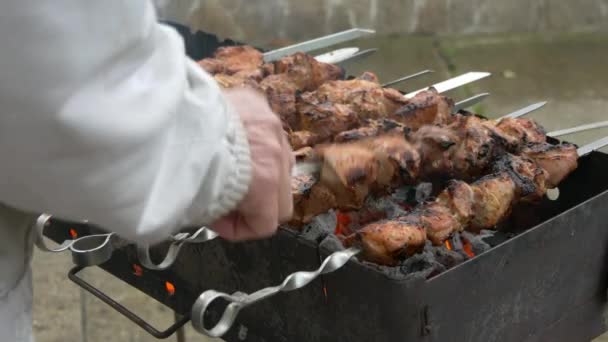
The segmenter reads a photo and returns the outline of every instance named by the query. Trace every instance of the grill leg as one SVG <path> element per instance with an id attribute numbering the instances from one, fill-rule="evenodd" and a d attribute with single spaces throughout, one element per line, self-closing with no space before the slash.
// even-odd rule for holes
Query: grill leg
<path id="1" fill-rule="evenodd" d="M 176 341 L 179 342 L 186 342 L 186 339 L 184 327 L 182 325 L 176 332 Z M 176 313 L 174 313 L 175 321 L 176 322 L 178 322 L 180 319 L 179 315 Z"/>
<path id="2" fill-rule="evenodd" d="M 88 321 L 87 312 L 87 299 L 86 294 L 84 289 L 80 288 L 80 320 L 81 338 L 81 342 L 88 342 L 88 332 L 87 325 Z"/>

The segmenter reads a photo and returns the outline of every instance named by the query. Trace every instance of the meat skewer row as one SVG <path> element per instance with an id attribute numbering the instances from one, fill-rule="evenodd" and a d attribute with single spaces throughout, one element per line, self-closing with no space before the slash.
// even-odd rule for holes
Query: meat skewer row
<path id="1" fill-rule="evenodd" d="M 292 147 L 296 149 L 327 140 L 337 133 L 361 126 L 365 120 L 381 118 L 393 118 L 415 129 L 418 125 L 443 122 L 433 118 L 448 115 L 454 103 L 444 97 L 440 96 L 434 91 L 424 92 L 411 100 L 406 100 L 399 91 L 381 86 L 376 75 L 368 72 L 353 80 L 339 81 L 344 75 L 344 71 L 337 66 L 316 61 L 313 57 L 301 52 L 269 64 L 263 64 L 263 55 L 253 48 L 244 46 L 219 48 L 215 58 L 205 59 L 199 62 L 207 71 L 215 75 L 216 80 L 225 87 L 247 86 L 259 89 L 266 94 L 273 110 L 282 117 L 289 131 L 299 131 L 292 134 Z M 297 97 L 300 91 L 307 92 Z"/>
<path id="2" fill-rule="evenodd" d="M 451 181 L 448 187 L 432 202 L 418 206 L 412 212 L 392 220 L 386 220 L 368 225 L 343 240 L 346 246 L 357 246 L 363 250 L 363 259 L 385 265 L 394 265 L 400 260 L 415 253 L 423 248 L 428 237 L 434 245 L 440 245 L 453 233 L 465 230 L 477 233 L 483 229 L 492 229 L 509 215 L 514 204 L 518 202 L 534 202 L 540 200 L 549 188 L 553 188 L 577 168 L 578 153 L 573 145 L 566 144 L 560 145 L 540 144 L 532 148 L 524 150 L 521 156 L 506 154 L 494 164 L 493 173 L 470 184 L 457 180 Z"/>
<path id="3" fill-rule="evenodd" d="M 345 70 L 336 65 L 320 62 L 310 55 L 303 53 L 296 53 L 271 63 L 264 63 L 263 55 L 260 51 L 248 46 L 232 46 L 218 49 L 214 57 L 201 60 L 199 64 L 215 78 L 222 87 L 227 88 L 241 87 L 245 86 L 259 90 L 267 96 L 271 107 L 283 120 L 286 129 L 290 129 L 295 121 L 294 117 L 296 109 L 296 96 L 299 92 L 316 90 L 321 84 L 331 80 L 344 79 Z"/>
<path id="4" fill-rule="evenodd" d="M 340 141 L 339 135 L 349 135 L 346 132 L 368 126 L 379 126 L 378 122 L 383 123 L 390 121 L 394 122 L 393 126 L 403 126 L 414 131 L 424 125 L 448 123 L 454 104 L 452 100 L 439 94 L 434 88 L 419 93 L 411 99 L 406 99 L 397 89 L 383 88 L 374 74 L 366 73 L 357 79 L 342 81 L 330 81 L 323 84 L 315 91 L 302 94 L 297 100 L 295 122 L 291 125 L 294 130 L 290 135 L 290 142 L 295 150 L 305 147 L 327 142 Z"/>
<path id="5" fill-rule="evenodd" d="M 308 222 L 315 216 L 331 209 L 352 210 L 361 208 L 368 195 L 385 193 L 399 186 L 418 183 L 429 179 L 440 178 L 472 180 L 484 173 L 495 159 L 506 152 L 518 153 L 529 143 L 542 143 L 547 140 L 543 130 L 532 120 L 521 118 L 497 121 L 485 120 L 472 116 L 455 115 L 456 119 L 450 125 L 434 126 L 428 125 L 411 134 L 407 138 L 402 135 L 387 135 L 346 144 L 335 144 L 317 149 L 317 155 L 322 165 L 320 175 L 310 175 L 295 177 L 292 182 L 292 191 L 294 195 L 294 218 L 291 224 L 296 225 Z"/>

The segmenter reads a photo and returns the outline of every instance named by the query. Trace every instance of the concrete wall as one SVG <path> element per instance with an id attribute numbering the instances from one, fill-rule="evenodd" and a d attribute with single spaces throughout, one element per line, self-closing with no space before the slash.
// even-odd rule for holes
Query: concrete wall
<path id="1" fill-rule="evenodd" d="M 299 40 L 329 33 L 356 26 L 373 28 L 382 33 L 479 33 L 555 31 L 585 31 L 608 30 L 608 0 L 199 0 L 198 4 L 192 0 L 156 0 L 163 3 L 161 14 L 166 18 L 188 23 L 191 27 L 217 33 L 225 37 L 267 43 L 273 40 Z"/>

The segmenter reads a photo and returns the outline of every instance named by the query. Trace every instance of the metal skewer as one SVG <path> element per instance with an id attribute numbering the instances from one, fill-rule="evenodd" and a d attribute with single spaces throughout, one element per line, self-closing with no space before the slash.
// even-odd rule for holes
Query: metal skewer
<path id="1" fill-rule="evenodd" d="M 547 133 L 547 136 L 554 137 L 558 137 L 570 134 L 601 128 L 608 127 L 608 121 L 603 121 L 599 122 L 588 124 L 578 126 L 570 128 L 559 130 Z"/>
<path id="2" fill-rule="evenodd" d="M 485 72 L 469 72 L 453 78 L 447 80 L 433 85 L 432 88 L 435 88 L 439 93 L 443 93 L 456 88 L 482 79 L 491 76 L 491 73 Z M 409 93 L 404 96 L 409 99 L 414 97 L 420 92 L 428 90 L 431 87 L 428 87 Z"/>
<path id="3" fill-rule="evenodd" d="M 424 70 L 414 74 L 399 78 L 388 82 L 381 85 L 385 88 L 405 81 L 419 77 L 434 72 L 433 70 Z"/>
<path id="4" fill-rule="evenodd" d="M 357 54 L 361 50 L 357 47 L 349 47 L 347 48 L 343 48 L 331 51 L 314 57 L 318 62 L 329 63 L 338 63 L 342 61 L 346 58 L 351 58 Z"/>
<path id="5" fill-rule="evenodd" d="M 502 118 L 517 118 L 525 115 L 531 112 L 539 109 L 546 105 L 546 101 L 542 102 L 540 102 L 521 109 L 505 116 Z"/>
<path id="6" fill-rule="evenodd" d="M 317 38 L 307 41 L 295 44 L 264 53 L 264 62 L 271 62 L 292 54 L 299 52 L 307 52 L 327 47 L 370 35 L 375 34 L 375 30 L 356 28 L 340 32 Z"/>
<path id="7" fill-rule="evenodd" d="M 482 93 L 473 96 L 464 100 L 462 100 L 456 103 L 452 111 L 454 113 L 456 113 L 461 110 L 464 109 L 468 108 L 482 101 L 487 97 L 490 96 L 490 93 Z"/>
<path id="8" fill-rule="evenodd" d="M 332 63 L 337 63 L 335 64 L 352 61 L 374 54 L 379 50 L 376 48 L 370 48 L 372 49 L 368 49 L 361 51 L 360 51 L 347 58 L 343 58 L 345 59 Z"/>
<path id="9" fill-rule="evenodd" d="M 545 101 L 543 102 L 539 102 L 528 106 L 501 117 L 498 119 L 511 118 L 518 118 L 524 116 L 545 106 L 547 102 Z"/>
<path id="10" fill-rule="evenodd" d="M 339 49 L 320 55 L 316 56 L 315 59 L 320 62 L 334 64 L 339 64 L 344 62 L 351 61 L 370 55 L 378 51 L 376 48 L 359 51 L 361 49 L 354 47 L 346 48 Z"/>

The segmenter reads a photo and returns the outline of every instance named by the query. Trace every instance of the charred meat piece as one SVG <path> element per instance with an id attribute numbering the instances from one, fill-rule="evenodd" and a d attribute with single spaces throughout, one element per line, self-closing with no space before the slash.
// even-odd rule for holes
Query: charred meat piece
<path id="1" fill-rule="evenodd" d="M 436 202 L 444 207 L 449 208 L 452 214 L 459 223 L 462 228 L 469 222 L 473 214 L 473 204 L 475 200 L 475 194 L 473 188 L 468 183 L 457 180 L 451 180 L 445 190 L 438 195 Z"/>
<path id="2" fill-rule="evenodd" d="M 306 111 L 298 111 L 300 119 L 299 128 L 302 130 L 311 132 L 317 135 L 320 142 L 325 142 L 330 140 L 338 132 L 351 129 L 357 126 L 360 121 L 355 111 L 348 105 L 333 103 L 326 103 L 312 107 L 308 107 Z M 292 147 L 296 149 L 304 146 Z"/>
<path id="3" fill-rule="evenodd" d="M 578 167 L 578 155 L 576 145 L 568 144 L 553 145 L 544 143 L 542 144 L 534 144 L 526 146 L 521 153 L 533 160 L 549 174 L 546 183 L 548 189 L 554 188 L 566 178 L 571 173 Z"/>
<path id="4" fill-rule="evenodd" d="M 289 224 L 296 227 L 309 222 L 316 216 L 327 212 L 331 208 L 336 207 L 337 203 L 335 195 L 324 185 L 318 182 L 316 176 L 301 176 L 292 179 L 292 190 L 294 201 L 294 211 L 291 222 Z"/>
<path id="5" fill-rule="evenodd" d="M 258 50 L 250 46 L 230 46 L 228 47 L 222 47 L 217 50 L 213 58 L 207 58 L 199 61 L 199 64 L 208 72 L 213 75 L 218 74 L 234 75 L 238 73 L 242 76 L 262 76 L 260 69 L 263 64 L 263 54 Z"/>
<path id="6" fill-rule="evenodd" d="M 526 118 L 505 118 L 500 120 L 499 120 L 495 126 L 497 130 L 511 142 L 511 144 L 522 146 L 528 143 L 543 143 L 546 139 L 546 131 L 534 121 Z M 486 121 L 494 123 L 497 121 Z"/>
<path id="7" fill-rule="evenodd" d="M 334 137 L 333 141 L 337 143 L 350 142 L 365 139 L 389 133 L 405 133 L 410 130 L 402 124 L 393 120 L 387 119 L 378 119 L 376 120 L 368 120 L 364 126 L 355 129 L 342 132 Z"/>
<path id="8" fill-rule="evenodd" d="M 323 106 L 330 104 L 339 104 L 348 105 L 356 114 L 361 123 L 365 119 L 381 118 L 387 117 L 401 107 L 408 103 L 401 93 L 393 89 L 384 88 L 376 82 L 362 79 L 354 79 L 345 81 L 335 81 L 327 82 L 322 85 L 315 91 L 302 94 L 298 102 L 298 112 L 303 113 L 314 112 L 316 107 Z M 335 131 L 332 135 L 342 132 L 340 131 Z"/>
<path id="9" fill-rule="evenodd" d="M 484 177 L 473 185 L 474 197 L 473 210 L 474 214 L 467 230 L 477 232 L 485 228 L 490 228 L 496 225 L 510 213 L 515 199 L 516 191 L 516 184 L 507 172 Z"/>
<path id="10" fill-rule="evenodd" d="M 402 123 L 411 129 L 416 130 L 424 125 L 435 124 L 444 124 L 449 122 L 452 109 L 454 105 L 453 100 L 439 94 L 436 89 L 433 88 L 419 93 L 406 104 L 393 113 L 388 117 Z"/>
<path id="11" fill-rule="evenodd" d="M 294 150 L 301 150 L 305 148 L 312 150 L 311 146 L 317 145 L 317 144 L 322 142 L 321 136 L 317 134 L 310 131 L 296 131 L 298 132 L 293 132 L 289 134 L 289 141 L 291 145 Z"/>
<path id="12" fill-rule="evenodd" d="M 281 74 L 285 76 L 285 80 L 293 83 L 296 88 L 301 91 L 311 91 L 316 89 L 326 82 L 332 80 L 336 80 L 344 78 L 344 70 L 340 67 L 336 65 L 319 62 L 313 57 L 304 53 L 296 53 L 274 62 L 269 69 L 271 73 L 276 75 Z"/>
<path id="13" fill-rule="evenodd" d="M 364 259 L 376 263 L 386 265 L 393 265 L 405 257 L 410 256 L 423 249 L 426 242 L 426 231 L 422 223 L 417 218 L 403 217 L 398 219 L 381 221 L 367 226 L 355 234 L 347 238 L 344 243 L 348 246 L 357 245 L 362 247 Z"/>
<path id="14" fill-rule="evenodd" d="M 265 94 L 271 108 L 276 114 L 278 114 L 288 131 L 297 125 L 296 106 L 296 99 L 297 87 L 295 83 L 289 81 L 284 74 L 279 75 L 271 75 L 263 79 L 259 84 L 259 86 Z"/>

